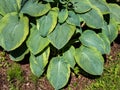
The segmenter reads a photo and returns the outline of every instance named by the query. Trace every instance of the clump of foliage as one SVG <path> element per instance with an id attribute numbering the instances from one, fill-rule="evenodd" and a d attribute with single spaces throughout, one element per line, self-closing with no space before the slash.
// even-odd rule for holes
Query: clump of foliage
<path id="1" fill-rule="evenodd" d="M 10 65 L 12 66 L 8 68 L 7 73 L 7 77 L 8 81 L 13 82 L 17 80 L 20 82 L 23 81 L 23 76 L 22 75 L 23 73 L 21 69 L 20 65 L 19 65 L 15 63 L 16 64 Z"/>
<path id="2" fill-rule="evenodd" d="M 104 61 L 103 54 L 109 54 L 110 50 L 110 45 L 117 36 L 118 34 L 118 29 L 120 26 L 120 7 L 116 4 L 107 3 L 106 0 L 0 0 L 0 46 L 10 53 L 10 58 L 14 61 L 19 61 L 23 60 L 24 56 L 30 52 L 30 59 L 29 57 L 31 71 L 37 76 L 40 77 L 46 70 L 48 79 L 53 87 L 57 90 L 65 86 L 70 78 L 70 71 L 74 68 L 76 64 L 89 74 L 96 75 L 101 75 L 103 71 Z"/>
<path id="3" fill-rule="evenodd" d="M 6 72 L 7 74 L 7 79 L 9 82 L 9 86 L 10 90 L 20 90 L 17 88 L 19 88 L 21 83 L 22 83 L 24 79 L 23 74 L 23 72 L 19 64 L 14 63 L 10 66 L 9 67 Z M 14 85 L 14 83 L 15 83 L 15 84 Z"/>

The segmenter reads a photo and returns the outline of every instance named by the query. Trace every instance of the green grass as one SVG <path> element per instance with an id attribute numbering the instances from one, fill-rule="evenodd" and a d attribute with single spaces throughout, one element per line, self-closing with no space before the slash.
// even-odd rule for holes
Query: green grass
<path id="1" fill-rule="evenodd" d="M 22 82 L 23 84 L 24 76 L 23 78 L 23 73 L 19 64 L 14 63 L 11 65 L 12 66 L 8 68 L 7 73 L 7 79 L 9 82 L 9 84 L 10 90 L 18 90 L 19 87 Z"/>
<path id="2" fill-rule="evenodd" d="M 120 90 L 120 57 L 118 54 L 119 59 L 118 57 L 118 60 L 111 60 L 109 64 L 105 67 L 103 75 L 99 78 L 94 81 L 96 82 L 93 83 L 84 90 Z"/>

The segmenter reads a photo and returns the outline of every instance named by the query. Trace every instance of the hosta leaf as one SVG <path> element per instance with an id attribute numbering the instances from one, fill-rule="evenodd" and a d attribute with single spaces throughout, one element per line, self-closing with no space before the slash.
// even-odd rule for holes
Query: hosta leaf
<path id="1" fill-rule="evenodd" d="M 75 26 L 67 24 L 68 23 L 65 23 L 60 25 L 58 24 L 55 29 L 48 37 L 53 46 L 54 46 L 58 49 L 60 49 L 64 47 L 68 42 L 74 33 L 76 28 L 75 27 Z"/>
<path id="2" fill-rule="evenodd" d="M 10 13 L 6 15 L 0 20 L 0 33 L 1 41 L 0 39 L 1 45 L 4 49 L 8 51 L 16 49 L 18 47 L 23 43 L 27 36 L 29 31 L 27 30 L 29 30 L 28 23 L 28 18 L 23 16 L 23 15 L 18 16 L 18 14 L 14 13 Z"/>
<path id="3" fill-rule="evenodd" d="M 20 61 L 24 59 L 25 55 L 29 53 L 29 51 L 25 43 L 24 42 L 21 46 L 14 50 L 9 53 L 10 59 L 14 61 Z"/>
<path id="4" fill-rule="evenodd" d="M 67 83 L 69 79 L 70 75 L 70 69 L 69 65 L 64 62 L 64 58 L 60 57 L 57 57 L 53 58 L 50 62 L 50 63 L 48 67 L 47 73 L 47 77 L 50 82 L 55 89 L 57 90 L 65 86 Z"/>
<path id="5" fill-rule="evenodd" d="M 72 45 L 69 49 L 68 51 L 67 49 L 67 51 L 63 53 L 63 56 L 65 60 L 70 66 L 72 69 L 73 69 L 76 63 L 74 57 L 75 53 L 75 49 Z"/>
<path id="6" fill-rule="evenodd" d="M 37 27 L 41 36 L 45 37 L 51 32 L 52 32 L 55 27 L 57 23 L 58 9 L 59 8 L 55 8 L 51 10 L 48 14 L 49 15 L 44 16 L 37 20 Z"/>
<path id="7" fill-rule="evenodd" d="M 76 51 L 75 58 L 78 65 L 84 70 L 90 74 L 95 75 L 101 75 L 103 71 L 104 60 L 100 52 L 95 48 L 90 48 L 83 46 L 79 47 L 81 48 L 76 49 Z"/>
<path id="8" fill-rule="evenodd" d="M 108 5 L 107 4 L 104 0 L 88 0 L 90 1 L 92 5 L 94 5 L 98 8 L 99 8 L 102 13 L 104 14 L 108 14 L 110 12 L 109 9 Z"/>
<path id="9" fill-rule="evenodd" d="M 47 65 L 50 52 L 50 48 L 47 48 L 44 52 L 39 54 L 36 56 L 35 57 L 32 53 L 30 56 L 30 68 L 33 74 L 37 76 L 38 77 L 40 77 L 44 71 L 44 69 L 46 66 Z"/>
<path id="10" fill-rule="evenodd" d="M 100 9 L 93 9 L 89 11 L 89 12 L 81 14 L 79 14 L 80 18 L 84 18 L 83 19 L 89 27 L 95 28 L 98 29 L 102 27 L 104 23 L 104 20 L 102 14 L 99 10 Z"/>
<path id="11" fill-rule="evenodd" d="M 23 13 L 27 14 L 31 16 L 41 16 L 47 13 L 50 9 L 51 8 L 49 3 L 47 4 L 42 4 L 37 2 L 39 1 L 36 1 L 28 0 L 23 7 L 21 11 Z"/>
<path id="12" fill-rule="evenodd" d="M 110 12 L 111 19 L 113 19 L 114 18 L 117 23 L 120 24 L 120 6 L 119 6 L 116 4 L 109 4 Z"/>
<path id="13" fill-rule="evenodd" d="M 90 0 L 71 0 L 71 1 L 73 5 L 73 10 L 74 8 L 75 12 L 79 13 L 83 13 L 89 11 L 91 9 L 91 5 L 89 1 Z"/>
<path id="14" fill-rule="evenodd" d="M 54 0 L 45 0 L 43 1 L 50 2 L 54 2 Z"/>
<path id="15" fill-rule="evenodd" d="M 58 17 L 58 22 L 61 23 L 62 23 L 67 19 L 68 15 L 68 10 L 67 9 L 63 9 L 59 12 Z"/>
<path id="16" fill-rule="evenodd" d="M 21 0 L 16 1 L 18 0 L 0 0 L 0 14 L 4 16 L 5 14 L 13 12 L 18 12 L 20 8 L 19 9 L 18 2 Z"/>
<path id="17" fill-rule="evenodd" d="M 49 42 L 48 38 L 44 38 L 40 36 L 39 32 L 36 27 L 37 26 L 33 26 L 31 30 L 30 36 L 29 37 L 27 41 L 27 45 L 29 49 L 33 54 L 37 54 L 43 50 L 47 45 L 48 47 Z"/>
<path id="18" fill-rule="evenodd" d="M 87 30 L 83 32 L 80 38 L 80 42 L 81 41 L 83 45 L 90 47 L 94 47 L 98 49 L 102 54 L 108 54 L 110 51 L 110 43 L 108 39 L 105 35 L 102 34 L 101 36 L 101 34 L 99 35 L 95 33 L 96 32 L 89 30 Z"/>
<path id="19" fill-rule="evenodd" d="M 72 25 L 79 26 L 80 26 L 80 21 L 78 15 L 73 12 L 74 11 L 69 11 L 68 19 L 66 21 L 67 23 Z"/>
<path id="20" fill-rule="evenodd" d="M 112 21 L 114 22 L 111 22 L 108 26 L 105 22 L 105 24 L 102 28 L 102 33 L 106 35 L 108 38 L 111 44 L 111 42 L 113 42 L 118 35 L 118 29 L 116 23 L 117 22 Z"/>

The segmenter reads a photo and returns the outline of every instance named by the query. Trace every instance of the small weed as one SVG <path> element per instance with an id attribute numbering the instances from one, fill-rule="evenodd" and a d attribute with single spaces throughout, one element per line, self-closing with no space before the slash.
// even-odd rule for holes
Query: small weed
<path id="1" fill-rule="evenodd" d="M 31 73 L 30 77 L 28 78 L 35 84 L 37 84 L 37 81 L 40 79 L 38 77 Z"/>
<path id="2" fill-rule="evenodd" d="M 12 90 L 14 89 L 12 88 L 17 88 L 13 90 L 18 90 L 17 89 L 21 83 L 22 81 L 23 83 L 23 79 L 24 79 L 22 75 L 22 71 L 20 65 L 15 63 L 13 65 L 12 64 L 10 68 L 8 68 L 7 73 L 7 79 L 10 83 L 10 89 Z M 14 85 L 15 82 L 16 85 Z"/>

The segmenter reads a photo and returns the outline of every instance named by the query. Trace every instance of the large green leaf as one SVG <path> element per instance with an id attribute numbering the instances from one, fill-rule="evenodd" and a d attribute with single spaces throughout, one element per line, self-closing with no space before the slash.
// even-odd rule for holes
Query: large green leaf
<path id="1" fill-rule="evenodd" d="M 40 36 L 39 32 L 36 27 L 37 26 L 33 26 L 30 31 L 31 31 L 30 35 L 27 41 L 27 45 L 31 53 L 32 51 L 33 54 L 37 54 L 43 50 L 44 48 L 48 46 L 49 42 L 48 38 L 44 38 Z"/>
<path id="2" fill-rule="evenodd" d="M 54 46 L 58 49 L 60 49 L 64 47 L 68 42 L 74 33 L 76 28 L 75 26 L 67 24 L 68 23 L 66 23 L 59 25 L 60 24 L 57 25 L 54 31 L 50 34 L 49 35 L 48 37 L 53 46 Z"/>
<path id="3" fill-rule="evenodd" d="M 104 60 L 100 52 L 95 48 L 90 48 L 83 46 L 79 47 L 81 48 L 76 49 L 76 51 L 75 58 L 78 65 L 84 70 L 90 74 L 95 75 L 101 75 L 103 71 Z"/>
<path id="4" fill-rule="evenodd" d="M 1 40 L 0 38 L 1 45 L 4 49 L 8 51 L 16 49 L 18 47 L 23 43 L 27 36 L 29 31 L 28 20 L 28 18 L 23 16 L 23 15 L 18 16 L 18 14 L 16 13 L 10 13 L 6 15 L 0 20 L 0 36 Z"/>
<path id="5" fill-rule="evenodd" d="M 64 56 L 65 62 L 67 62 L 69 64 L 72 69 L 73 69 L 76 63 L 74 58 L 75 54 L 75 49 L 72 45 L 69 49 L 68 51 L 67 49 L 67 51 L 63 53 L 63 58 Z"/>
<path id="6" fill-rule="evenodd" d="M 0 0 L 0 14 L 4 16 L 5 14 L 13 12 L 18 12 L 20 8 L 19 9 L 18 2 L 21 0 L 16 1 L 18 0 Z"/>
<path id="7" fill-rule="evenodd" d="M 46 37 L 49 33 L 53 31 L 57 23 L 58 9 L 59 8 L 53 8 L 48 14 L 48 15 L 43 16 L 37 20 L 37 27 L 41 36 Z"/>
<path id="8" fill-rule="evenodd" d="M 69 79 L 70 75 L 70 68 L 68 64 L 64 62 L 64 58 L 60 57 L 57 57 L 53 58 L 50 62 L 50 63 L 48 67 L 47 73 L 47 77 L 50 82 L 55 89 L 56 90 L 57 90 L 65 86 L 67 83 Z"/>
<path id="9" fill-rule="evenodd" d="M 25 43 L 25 41 L 21 46 L 14 50 L 9 53 L 10 59 L 14 61 L 20 61 L 24 59 L 25 55 L 29 53 L 29 51 Z"/>
<path id="10" fill-rule="evenodd" d="M 68 17 L 66 21 L 67 23 L 72 25 L 79 26 L 80 26 L 80 21 L 78 15 L 73 12 L 74 11 L 69 11 Z"/>
<path id="11" fill-rule="evenodd" d="M 37 2 L 39 1 L 28 0 L 22 8 L 21 12 L 27 14 L 31 16 L 41 16 L 47 13 L 50 9 L 51 8 L 49 3 L 47 4 L 42 4 Z"/>
<path id="12" fill-rule="evenodd" d="M 43 52 L 41 53 L 36 56 L 35 57 L 32 53 L 30 56 L 30 68 L 33 74 L 37 76 L 38 77 L 40 77 L 44 71 L 46 69 L 44 69 L 46 66 L 47 65 L 50 52 L 50 48 L 48 48 Z"/>
<path id="13" fill-rule="evenodd" d="M 101 34 L 97 34 L 93 31 L 91 30 L 87 30 L 83 32 L 80 38 L 80 42 L 81 41 L 83 45 L 90 47 L 94 47 L 98 49 L 102 54 L 109 54 L 110 52 L 110 43 L 107 37 L 105 36 L 107 35 Z"/>
<path id="14" fill-rule="evenodd" d="M 92 9 L 88 12 L 81 14 L 79 14 L 79 17 L 82 18 L 83 18 L 83 19 L 89 27 L 90 27 L 98 29 L 102 27 L 104 23 L 104 20 L 102 14 L 99 9 L 95 9 L 97 8 L 93 9 Z"/>
<path id="15" fill-rule="evenodd" d="M 63 9 L 59 12 L 58 17 L 58 22 L 61 23 L 65 22 L 66 18 L 67 20 L 68 14 L 68 10 L 67 9 Z"/>
<path id="16" fill-rule="evenodd" d="M 117 22 L 112 21 L 114 22 L 111 22 L 108 26 L 105 22 L 105 24 L 102 28 L 102 33 L 106 35 L 108 38 L 111 44 L 113 42 L 118 35 L 118 29 L 116 23 Z"/>
<path id="17" fill-rule="evenodd" d="M 109 7 L 105 1 L 103 0 L 88 0 L 90 1 L 92 5 L 94 5 L 98 8 L 99 8 L 102 13 L 104 14 L 108 14 L 110 11 L 109 12 Z"/>
<path id="18" fill-rule="evenodd" d="M 71 3 L 72 1 L 74 11 L 78 13 L 83 13 L 89 11 L 91 9 L 91 5 L 89 1 L 90 0 L 71 0 Z"/>
<path id="19" fill-rule="evenodd" d="M 115 19 L 115 20 L 119 25 L 120 23 L 120 6 L 119 6 L 116 4 L 109 4 L 110 12 L 110 17 L 111 19 Z"/>

